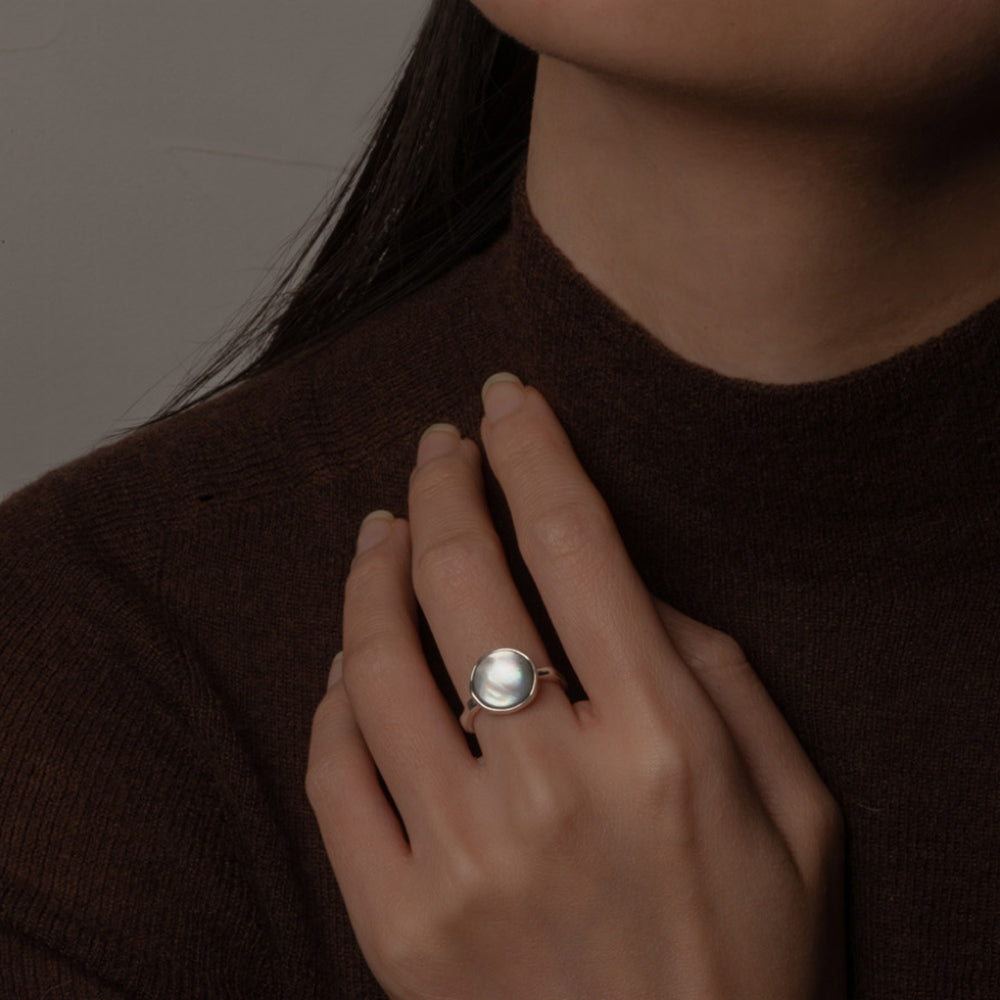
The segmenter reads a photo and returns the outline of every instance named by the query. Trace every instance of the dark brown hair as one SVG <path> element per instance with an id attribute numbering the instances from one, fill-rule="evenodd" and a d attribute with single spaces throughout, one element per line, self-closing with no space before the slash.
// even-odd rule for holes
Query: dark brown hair
<path id="1" fill-rule="evenodd" d="M 367 144 L 344 171 L 327 204 L 269 295 L 149 422 L 154 423 L 272 367 L 303 348 L 338 335 L 377 310 L 412 293 L 497 238 L 509 222 L 511 188 L 526 153 L 538 55 L 495 28 L 468 0 L 435 0 L 397 77 Z"/>

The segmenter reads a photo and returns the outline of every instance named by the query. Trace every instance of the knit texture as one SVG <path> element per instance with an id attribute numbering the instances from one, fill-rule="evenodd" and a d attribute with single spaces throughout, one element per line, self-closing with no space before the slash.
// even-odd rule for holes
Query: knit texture
<path id="1" fill-rule="evenodd" d="M 513 196 L 511 227 L 493 246 L 353 330 L 195 408 L 51 472 L 0 507 L 0 997 L 279 997 L 369 1000 L 383 996 L 357 948 L 304 793 L 309 728 L 340 638 L 342 593 L 358 523 L 374 507 L 405 514 L 407 482 L 421 430 L 445 419 L 478 438 L 480 385 L 493 371 L 511 370 L 541 390 L 561 418 L 586 469 L 607 500 L 638 569 L 655 595 L 737 639 L 842 807 L 847 825 L 852 996 L 874 1000 L 1000 997 L 1000 303 L 939 336 L 865 369 L 815 384 L 764 385 L 722 376 L 671 353 L 580 274 L 542 231 L 527 202 L 523 170 Z M 501 493 L 488 476 L 489 499 L 514 571 L 559 667 L 572 675 L 520 561 Z"/>

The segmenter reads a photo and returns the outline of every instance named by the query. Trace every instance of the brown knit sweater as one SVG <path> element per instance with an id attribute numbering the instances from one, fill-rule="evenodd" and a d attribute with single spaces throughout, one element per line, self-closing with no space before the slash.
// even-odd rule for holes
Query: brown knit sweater
<path id="1" fill-rule="evenodd" d="M 522 173 L 509 231 L 489 250 L 350 332 L 206 404 L 54 471 L 0 506 L 0 997 L 280 997 L 366 1000 L 382 996 L 356 947 L 302 787 L 310 722 L 340 637 L 340 600 L 358 521 L 375 506 L 405 514 L 407 481 L 419 434 L 430 422 L 447 420 L 477 434 L 480 384 L 492 372 L 507 368 L 541 389 L 561 417 L 653 593 L 738 640 L 844 809 L 848 829 L 850 942 L 854 996 L 866 998 L 998 998 L 1000 990 L 1000 303 L 923 345 L 845 377 L 799 386 L 770 386 L 730 379 L 682 360 L 660 345 L 582 277 L 542 233 L 525 200 Z M 494 483 L 491 498 L 510 554 L 515 546 Z"/>

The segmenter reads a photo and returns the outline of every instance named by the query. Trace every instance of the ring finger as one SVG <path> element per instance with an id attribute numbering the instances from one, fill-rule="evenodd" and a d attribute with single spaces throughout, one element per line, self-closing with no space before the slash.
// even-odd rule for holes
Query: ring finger
<path id="1" fill-rule="evenodd" d="M 450 676 L 463 703 L 468 700 L 471 668 L 478 658 L 495 647 L 513 647 L 527 654 L 540 669 L 549 665 L 546 650 L 514 584 L 484 500 L 480 453 L 473 441 L 462 438 L 451 425 L 435 425 L 424 433 L 418 448 L 417 464 L 410 481 L 409 512 L 413 550 L 413 581 L 415 593 L 427 619 Z M 500 720 L 481 710 L 475 719 L 476 734 L 485 753 L 498 740 L 509 754 L 512 741 L 521 748 L 575 721 L 575 712 L 557 684 L 540 681 L 537 699 L 524 710 Z"/>

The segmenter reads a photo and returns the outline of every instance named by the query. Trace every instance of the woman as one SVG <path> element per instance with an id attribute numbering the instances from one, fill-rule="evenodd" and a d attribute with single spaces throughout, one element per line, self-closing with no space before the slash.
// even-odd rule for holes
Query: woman
<path id="1" fill-rule="evenodd" d="M 4 505 L 2 963 L 8 993 L 89 996 L 599 997 L 706 996 L 994 996 L 1000 988 L 997 685 L 997 375 L 996 148 L 991 113 L 1000 16 L 988 0 L 948 6 L 911 0 L 752 11 L 713 4 L 538 5 L 519 0 L 436 2 L 349 201 L 295 288 L 256 323 L 271 339 L 234 387 L 45 478 Z M 525 689 L 477 690 L 471 667 L 496 680 L 490 653 Z"/>

